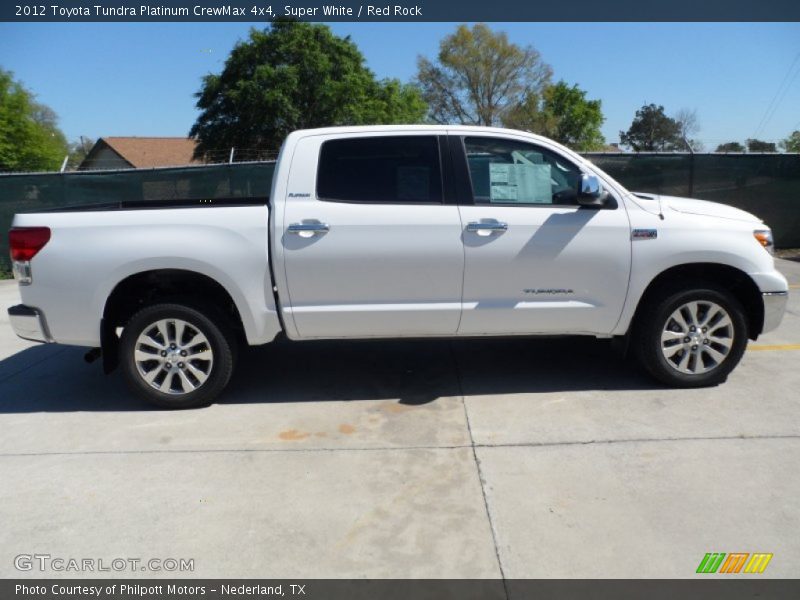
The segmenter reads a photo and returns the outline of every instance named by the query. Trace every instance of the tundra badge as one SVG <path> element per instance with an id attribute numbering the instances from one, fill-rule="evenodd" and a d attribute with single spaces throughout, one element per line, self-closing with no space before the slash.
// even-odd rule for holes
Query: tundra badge
<path id="1" fill-rule="evenodd" d="M 631 239 L 634 240 L 638 240 L 657 239 L 657 229 L 633 229 Z"/>

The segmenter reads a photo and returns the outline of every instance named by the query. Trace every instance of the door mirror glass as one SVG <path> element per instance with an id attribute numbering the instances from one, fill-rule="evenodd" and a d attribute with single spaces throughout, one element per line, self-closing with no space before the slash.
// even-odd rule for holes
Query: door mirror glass
<path id="1" fill-rule="evenodd" d="M 581 180 L 580 194 L 578 196 L 578 203 L 583 206 L 601 207 L 607 203 L 609 196 L 608 192 L 602 188 L 599 178 L 595 175 L 583 174 Z"/>

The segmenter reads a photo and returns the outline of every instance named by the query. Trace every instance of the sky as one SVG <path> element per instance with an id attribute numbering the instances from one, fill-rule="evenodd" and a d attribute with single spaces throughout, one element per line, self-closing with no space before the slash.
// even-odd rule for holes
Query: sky
<path id="1" fill-rule="evenodd" d="M 507 32 L 511 41 L 521 45 L 533 45 L 553 68 L 555 79 L 578 84 L 591 99 L 601 99 L 606 121 L 602 129 L 608 143 L 618 141 L 620 131 L 628 128 L 637 108 L 646 103 L 662 104 L 670 115 L 683 108 L 696 109 L 701 129 L 697 136 L 709 151 L 722 142 L 756 137 L 776 142 L 800 127 L 800 23 L 491 23 L 491 28 Z M 186 136 L 197 115 L 193 94 L 199 90 L 203 74 L 221 71 L 226 56 L 237 41 L 246 38 L 250 28 L 261 24 L 225 23 L 1 23 L 0 28 L 0 67 L 9 70 L 59 116 L 59 123 L 68 138 L 112 136 Z M 440 39 L 453 31 L 458 23 L 361 23 L 331 23 L 335 34 L 351 36 L 378 77 L 391 77 L 410 82 L 415 74 L 417 56 L 435 57 Z"/>

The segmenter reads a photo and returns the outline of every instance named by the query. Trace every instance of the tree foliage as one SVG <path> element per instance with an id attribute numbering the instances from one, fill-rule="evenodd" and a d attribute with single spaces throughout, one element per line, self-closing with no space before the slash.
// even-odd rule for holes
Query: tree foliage
<path id="1" fill-rule="evenodd" d="M 775 142 L 768 142 L 756 139 L 750 139 L 746 140 L 747 151 L 755 153 L 758 152 L 772 153 L 777 152 L 777 148 Z"/>
<path id="2" fill-rule="evenodd" d="M 14 80 L 11 72 L 0 69 L 0 171 L 40 171 L 58 169 L 67 153 L 67 141 L 57 126 L 57 118 L 52 109 L 35 101 L 34 96 L 19 82 Z"/>
<path id="3" fill-rule="evenodd" d="M 75 170 L 79 166 L 88 155 L 95 143 L 95 140 L 82 136 L 79 139 L 69 144 L 69 152 L 68 169 Z"/>
<path id="4" fill-rule="evenodd" d="M 504 32 L 495 33 L 485 24 L 477 24 L 470 28 L 461 24 L 455 32 L 443 39 L 435 63 L 423 57 L 418 58 L 417 82 L 430 109 L 429 117 L 437 123 L 455 123 L 491 126 L 500 124 L 507 112 L 523 102 L 530 93 L 539 94 L 552 75 L 551 67 L 543 62 L 538 51 L 532 46 L 523 47 L 510 42 Z"/>
<path id="5" fill-rule="evenodd" d="M 531 131 L 551 138 L 577 151 L 589 151 L 602 149 L 606 143 L 600 130 L 605 119 L 602 112 L 602 104 L 600 100 L 586 100 L 586 91 L 582 90 L 576 85 L 570 86 L 563 80 L 555 84 L 546 86 L 541 94 L 530 92 L 520 104 L 510 109 L 503 119 L 503 125 L 512 128 Z"/>
<path id="6" fill-rule="evenodd" d="M 324 25 L 280 20 L 264 31 L 250 30 L 249 39 L 235 45 L 220 74 L 205 75 L 201 89 L 196 95 L 200 114 L 189 135 L 198 139 L 196 157 L 236 147 L 276 152 L 287 134 L 296 129 L 337 125 L 415 123 L 423 120 L 427 108 L 417 89 L 396 80 L 378 81 L 365 64 L 364 57 L 350 39 L 336 36 Z"/>
<path id="7" fill-rule="evenodd" d="M 679 131 L 678 135 L 680 142 L 683 142 L 683 148 L 695 152 L 699 152 L 703 150 L 703 142 L 693 138 L 701 129 L 696 109 L 682 108 L 675 114 L 674 119 L 678 125 Z"/>
<path id="8" fill-rule="evenodd" d="M 715 151 L 719 153 L 740 153 L 745 152 L 745 147 L 741 143 L 733 141 L 734 142 L 729 142 L 718 145 Z"/>
<path id="9" fill-rule="evenodd" d="M 685 149 L 685 145 L 680 137 L 680 125 L 676 120 L 666 115 L 663 106 L 652 104 L 647 104 L 638 109 L 632 123 L 627 132 L 620 132 L 621 143 L 637 152 L 644 151 L 665 151 Z"/>
<path id="10" fill-rule="evenodd" d="M 780 146 L 785 152 L 796 153 L 800 153 L 800 130 L 796 130 L 785 139 L 780 142 Z"/>

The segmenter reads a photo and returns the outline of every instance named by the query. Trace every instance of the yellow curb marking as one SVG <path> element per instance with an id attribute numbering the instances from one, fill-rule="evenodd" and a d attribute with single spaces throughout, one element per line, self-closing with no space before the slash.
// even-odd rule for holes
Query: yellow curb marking
<path id="1" fill-rule="evenodd" d="M 800 350 L 800 344 L 785 344 L 781 345 L 752 345 L 748 346 L 748 350 L 763 351 L 795 350 Z"/>

